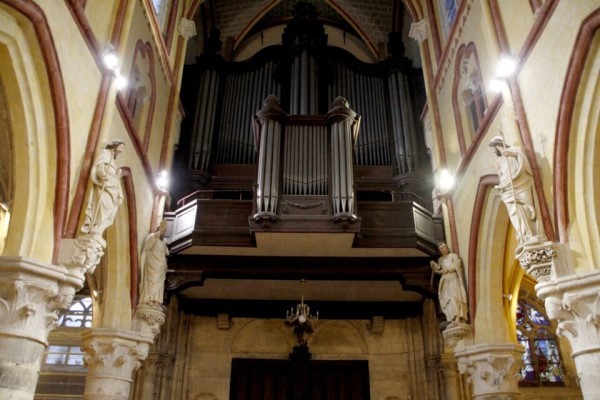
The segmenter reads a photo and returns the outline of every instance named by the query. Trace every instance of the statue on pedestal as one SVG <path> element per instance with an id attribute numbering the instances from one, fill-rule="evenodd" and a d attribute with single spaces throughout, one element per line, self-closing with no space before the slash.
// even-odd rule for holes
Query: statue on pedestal
<path id="1" fill-rule="evenodd" d="M 156 231 L 148 235 L 142 248 L 141 257 L 141 277 L 139 290 L 140 294 L 139 304 L 163 304 L 164 286 L 167 269 L 167 264 L 166 257 L 169 253 L 164 236 L 166 229 L 166 221 L 162 220 Z"/>
<path id="2" fill-rule="evenodd" d="M 430 265 L 434 273 L 442 275 L 439 283 L 438 294 L 440 305 L 446 317 L 449 324 L 455 324 L 466 323 L 468 310 L 467 305 L 467 297 L 462 272 L 461 261 L 457 254 L 450 252 L 448 246 L 443 242 L 438 245 L 441 255 L 437 262 L 431 260 Z"/>
<path id="3" fill-rule="evenodd" d="M 81 233 L 102 236 L 104 230 L 113 224 L 117 211 L 123 200 L 123 195 L 121 185 L 121 170 L 116 165 L 115 161 L 117 157 L 123 150 L 125 146 L 124 142 L 120 140 L 113 140 L 100 152 L 96 159 L 92 168 L 90 178 L 93 184 L 92 189 L 88 197 L 84 222 L 81 227 Z"/>
<path id="4" fill-rule="evenodd" d="M 518 242 L 521 246 L 545 240 L 538 232 L 537 219 L 534 197 L 534 184 L 532 171 L 527 158 L 521 148 L 513 146 L 507 146 L 502 136 L 496 136 L 488 143 L 492 151 L 498 158 L 495 163 L 499 178 L 499 183 L 495 188 L 500 191 L 502 201 L 506 205 L 511 223 L 515 229 Z"/>

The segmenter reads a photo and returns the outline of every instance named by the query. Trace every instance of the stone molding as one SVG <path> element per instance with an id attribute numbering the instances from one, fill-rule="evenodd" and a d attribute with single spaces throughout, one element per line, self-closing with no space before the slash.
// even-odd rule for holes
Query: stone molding
<path id="1" fill-rule="evenodd" d="M 453 351 L 458 361 L 458 368 L 461 373 L 467 375 L 467 382 L 473 386 L 473 399 L 515 399 L 521 397 L 518 385 L 519 372 L 522 362 L 521 356 L 525 349 L 520 345 L 511 343 L 499 344 L 481 344 L 466 346 L 462 342 Z"/>
<path id="2" fill-rule="evenodd" d="M 538 283 L 536 287 L 537 296 L 545 301 L 545 307 L 549 318 L 557 322 L 557 335 L 566 337 L 569 341 L 573 350 L 572 354 L 576 367 L 579 380 L 584 398 L 594 398 L 600 390 L 600 371 L 598 367 L 600 363 L 600 270 L 565 276 Z"/>

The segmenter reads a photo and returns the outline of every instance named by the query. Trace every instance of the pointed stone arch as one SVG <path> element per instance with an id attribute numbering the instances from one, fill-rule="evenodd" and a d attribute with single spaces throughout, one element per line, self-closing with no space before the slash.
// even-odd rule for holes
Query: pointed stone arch
<path id="1" fill-rule="evenodd" d="M 56 262 L 66 216 L 69 186 L 69 127 L 65 91 L 59 63 L 51 32 L 44 14 L 40 7 L 32 1 L 6 0 L 0 8 L 0 57 L 4 60 L 0 64 L 0 73 L 3 77 L 8 103 L 8 113 L 11 125 L 13 151 L 19 160 L 19 166 L 12 169 L 15 184 L 12 215 L 4 254 L 21 255 L 52 262 Z M 57 165 L 56 169 L 48 169 L 47 165 Z"/>
<path id="2" fill-rule="evenodd" d="M 494 175 L 481 176 L 475 202 L 470 233 L 468 260 L 468 273 L 469 303 L 471 319 L 476 331 L 483 332 L 486 341 L 499 343 L 506 342 L 511 334 L 506 320 L 504 325 L 499 325 L 499 316 L 503 316 L 505 312 L 502 301 L 504 277 L 510 273 L 506 272 L 506 262 L 507 232 L 510 223 L 506 209 L 502 203 L 498 194 L 494 192 L 494 187 L 498 182 L 498 177 Z M 494 331 L 488 328 L 494 326 Z"/>
<path id="3" fill-rule="evenodd" d="M 600 158 L 600 77 L 598 73 L 600 66 L 600 10 L 596 10 L 581 25 L 570 60 L 563 88 L 560 111 L 558 116 L 554 158 L 555 162 L 554 185 L 555 214 L 560 242 L 567 243 L 573 252 L 576 265 L 600 265 L 600 224 L 598 210 L 600 206 L 600 190 L 597 184 L 600 172 L 598 165 Z"/>

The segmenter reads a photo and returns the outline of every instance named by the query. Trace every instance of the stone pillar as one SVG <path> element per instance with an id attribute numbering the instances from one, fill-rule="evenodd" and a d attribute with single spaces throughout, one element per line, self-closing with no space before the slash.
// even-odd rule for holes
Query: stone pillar
<path id="1" fill-rule="evenodd" d="M 467 346 L 462 342 L 456 346 L 454 353 L 458 361 L 458 367 L 460 372 L 467 375 L 467 382 L 472 385 L 473 393 L 473 399 L 483 400 L 516 399 L 520 397 L 520 393 L 518 385 L 519 371 L 522 364 L 522 355 L 524 348 L 520 345 L 511 343 L 501 344 L 479 344 Z"/>
<path id="2" fill-rule="evenodd" d="M 444 399 L 451 400 L 463 399 L 465 397 L 462 388 L 461 377 L 458 368 L 457 360 L 453 352 L 459 343 L 472 342 L 473 336 L 471 326 L 466 323 L 459 322 L 449 324 L 442 333 L 445 351 L 441 356 L 439 365 L 444 384 Z"/>
<path id="3" fill-rule="evenodd" d="M 444 396 L 441 398 L 448 400 L 458 400 L 463 399 L 461 388 L 461 377 L 458 369 L 456 357 L 451 353 L 447 352 L 441 355 L 438 366 L 442 377 L 443 385 L 443 390 Z"/>
<path id="4" fill-rule="evenodd" d="M 258 149 L 256 204 L 256 212 L 253 216 L 255 220 L 259 220 L 263 219 L 272 220 L 276 219 L 277 206 L 279 197 L 279 188 L 281 139 L 282 127 L 281 120 L 285 117 L 286 113 L 280 106 L 279 101 L 275 95 L 269 95 L 265 100 L 262 108 L 255 117 L 255 138 Z"/>
<path id="5" fill-rule="evenodd" d="M 65 267 L 42 263 L 38 261 L 21 257 L 0 257 L 0 355 L 0 399 L 21 400 L 32 399 L 36 388 L 41 360 L 47 341 L 48 333 L 53 329 L 58 318 L 58 310 L 70 307 L 74 293 L 82 287 L 84 280 L 83 275 L 74 273 Z"/>
<path id="6" fill-rule="evenodd" d="M 360 117 L 353 111 L 349 107 L 348 101 L 342 97 L 337 97 L 334 101 L 330 109 L 327 114 L 327 118 L 331 126 L 331 175 L 332 183 L 331 185 L 334 220 L 356 220 L 354 202 L 354 184 L 353 173 L 354 147 L 358 138 L 358 133 L 360 122 Z"/>
<path id="7" fill-rule="evenodd" d="M 150 345 L 153 341 L 152 334 L 105 328 L 94 328 L 83 332 L 83 348 L 85 352 L 84 360 L 88 370 L 84 396 L 84 400 L 128 400 L 132 382 L 132 374 L 139 367 L 141 362 L 147 357 Z"/>
<path id="8" fill-rule="evenodd" d="M 538 297 L 544 300 L 547 314 L 552 319 L 558 321 L 557 334 L 568 338 L 573 350 L 572 354 L 575 364 L 582 392 L 585 399 L 596 399 L 600 390 L 600 271 L 596 271 L 564 276 L 547 280 L 536 285 L 536 290 Z"/>

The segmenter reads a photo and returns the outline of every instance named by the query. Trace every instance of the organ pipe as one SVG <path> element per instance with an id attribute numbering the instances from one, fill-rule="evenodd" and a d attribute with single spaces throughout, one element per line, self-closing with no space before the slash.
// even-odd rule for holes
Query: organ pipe
<path id="1" fill-rule="evenodd" d="M 282 130 L 282 120 L 286 114 L 280 106 L 279 101 L 274 95 L 269 95 L 265 100 L 262 108 L 255 117 L 255 123 L 258 128 L 258 150 L 259 156 L 257 169 L 256 212 L 254 216 L 255 220 L 266 219 L 275 219 L 276 215 L 279 196 L 280 147 Z"/>
<path id="2" fill-rule="evenodd" d="M 353 111 L 349 107 L 348 101 L 342 97 L 337 97 L 334 101 L 331 108 L 327 114 L 327 118 L 331 126 L 331 153 L 332 199 L 334 220 L 356 220 L 354 204 L 353 169 L 353 150 L 357 140 L 360 123 L 360 117 Z"/>

